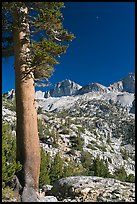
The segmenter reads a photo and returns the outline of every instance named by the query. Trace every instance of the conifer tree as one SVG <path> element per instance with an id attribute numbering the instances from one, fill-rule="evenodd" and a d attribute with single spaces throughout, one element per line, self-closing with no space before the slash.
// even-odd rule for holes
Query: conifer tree
<path id="1" fill-rule="evenodd" d="M 42 187 L 42 186 L 46 184 L 50 184 L 50 158 L 49 153 L 46 153 L 42 147 L 41 149 L 41 159 L 40 168 L 40 172 L 39 185 L 41 189 Z"/>
<path id="2" fill-rule="evenodd" d="M 53 182 L 61 178 L 63 174 L 63 162 L 62 158 L 61 158 L 59 153 L 58 152 L 55 156 L 53 161 L 51 165 L 50 177 L 51 179 L 51 184 L 55 183 Z"/>
<path id="3" fill-rule="evenodd" d="M 13 177 L 16 171 L 20 170 L 21 169 L 21 165 L 18 163 L 16 163 L 16 156 L 15 152 L 16 144 L 15 139 L 11 134 L 11 128 L 9 124 L 7 123 L 3 123 L 2 126 L 2 187 L 4 188 L 6 186 L 6 182 L 10 181 Z"/>
<path id="4" fill-rule="evenodd" d="M 96 176 L 103 177 L 109 177 L 110 175 L 108 167 L 108 165 L 107 161 L 105 161 L 98 156 L 93 160 L 93 165 L 92 170 L 94 171 L 94 175 Z"/>
<path id="5" fill-rule="evenodd" d="M 36 196 L 26 196 L 27 193 L 31 195 L 38 191 L 39 184 L 40 164 L 40 149 L 37 122 L 37 115 L 35 99 L 35 90 L 34 92 L 35 85 L 40 85 L 47 86 L 48 79 L 52 74 L 54 69 L 54 65 L 59 64 L 58 59 L 59 55 L 65 53 L 68 46 L 68 42 L 74 38 L 74 35 L 63 28 L 63 17 L 60 9 L 64 7 L 64 2 L 2 2 L 2 57 L 15 56 L 15 61 L 14 65 L 15 71 L 15 79 L 16 101 L 16 108 L 17 122 L 16 126 L 17 160 L 21 163 L 23 168 L 17 175 L 23 188 L 22 195 L 22 202 L 28 201 L 37 202 Z"/>

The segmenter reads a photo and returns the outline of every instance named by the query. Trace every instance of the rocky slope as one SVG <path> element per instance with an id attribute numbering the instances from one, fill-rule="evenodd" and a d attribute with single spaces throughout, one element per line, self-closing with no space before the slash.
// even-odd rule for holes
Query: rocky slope
<path id="1" fill-rule="evenodd" d="M 58 200 L 58 201 L 65 202 L 135 202 L 135 185 L 131 183 L 127 183 L 119 181 L 114 179 L 97 177 L 93 176 L 78 176 L 76 177 L 70 177 L 61 179 L 55 183 L 52 189 L 51 190 L 52 195 L 56 196 Z"/>
<path id="2" fill-rule="evenodd" d="M 45 98 L 45 92 L 36 92 L 36 99 L 38 107 L 38 119 L 42 124 L 42 131 L 40 134 L 40 144 L 45 150 L 45 151 L 50 153 L 51 159 L 60 151 L 61 158 L 67 163 L 72 160 L 75 164 L 82 165 L 81 160 L 84 153 L 88 152 L 93 160 L 98 156 L 108 162 L 109 173 L 113 174 L 116 169 L 123 167 L 128 175 L 130 174 L 135 175 L 135 111 L 135 99 L 133 91 L 132 82 L 128 84 L 125 83 L 127 79 L 120 82 L 115 82 L 113 90 L 109 89 L 108 88 L 96 83 L 90 85 L 85 88 L 76 85 L 71 82 L 70 81 L 67 87 L 63 89 L 61 84 L 61 90 L 60 86 L 56 87 L 55 92 L 48 92 L 53 93 L 55 97 L 51 97 Z M 134 201 L 134 184 L 121 183 L 112 179 L 96 178 L 92 177 L 88 181 L 89 186 L 84 187 L 84 189 L 80 187 L 78 189 L 82 192 L 86 192 L 87 200 L 93 201 L 91 194 L 95 193 L 95 199 L 102 203 L 101 199 L 109 201 L 110 200 L 115 202 L 120 201 Z M 13 100 L 9 100 L 9 94 L 3 97 L 3 120 L 11 123 L 13 128 L 12 133 L 15 134 L 15 128 L 16 118 L 15 111 L 13 107 Z M 65 181 L 69 187 L 75 191 L 76 179 L 71 178 Z M 69 202 L 69 194 L 68 197 L 61 197 L 55 193 L 49 196 L 56 196 L 58 197 L 53 199 L 63 200 L 63 202 Z M 79 197 L 77 199 L 77 195 L 70 197 L 70 200 L 80 200 L 75 202 L 81 202 L 81 198 L 86 203 L 85 197 L 81 197 L 81 192 Z M 81 146 L 80 149 L 74 148 L 73 143 L 79 138 Z M 56 97 L 60 93 L 60 95 L 68 93 L 68 96 Z M 65 180 L 61 180 L 58 185 L 61 192 L 61 184 Z M 80 177 L 83 186 L 85 181 L 84 177 Z M 127 84 L 121 87 L 126 87 L 124 89 L 120 87 L 123 83 Z M 119 190 L 115 194 L 116 186 Z M 75 94 L 82 90 L 81 94 Z M 125 93 L 125 89 L 130 91 Z M 71 84 L 73 91 L 70 90 Z M 96 189 L 101 189 L 98 191 L 96 193 Z M 125 189 L 129 189 L 127 193 Z M 100 186 L 98 188 L 98 181 Z M 10 99 L 14 99 L 11 96 Z"/>

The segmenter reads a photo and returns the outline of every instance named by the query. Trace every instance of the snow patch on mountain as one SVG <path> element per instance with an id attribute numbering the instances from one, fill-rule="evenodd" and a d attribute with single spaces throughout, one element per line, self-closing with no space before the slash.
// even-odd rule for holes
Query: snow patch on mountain
<path id="1" fill-rule="evenodd" d="M 116 103 L 120 105 L 129 109 L 131 109 L 133 101 L 134 101 L 134 94 L 119 92 L 99 93 L 101 92 L 90 92 L 82 95 L 70 96 L 56 97 L 52 97 L 45 99 L 46 98 L 41 99 L 37 99 L 38 105 L 38 106 L 42 107 L 43 110 L 48 111 L 57 111 L 65 109 L 68 109 L 73 106 L 76 102 L 80 101 L 84 101 L 88 103 L 88 101 L 90 101 L 93 99 L 107 101 L 111 103 Z"/>

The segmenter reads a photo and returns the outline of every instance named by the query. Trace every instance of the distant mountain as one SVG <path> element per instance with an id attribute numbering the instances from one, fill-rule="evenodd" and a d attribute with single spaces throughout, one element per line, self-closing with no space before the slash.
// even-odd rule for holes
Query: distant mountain
<path id="1" fill-rule="evenodd" d="M 135 93 L 135 73 L 130 73 L 125 77 L 124 77 L 122 81 L 123 85 L 123 91 L 125 91 L 131 93 Z"/>
<path id="2" fill-rule="evenodd" d="M 75 94 L 81 87 L 80 85 L 70 80 L 66 80 L 68 79 L 64 80 L 63 81 L 56 84 L 54 88 L 49 91 L 45 92 L 45 96 L 44 97 L 46 98 L 51 97 L 55 97 L 68 96 L 75 95 Z"/>
<path id="3" fill-rule="evenodd" d="M 131 93 L 135 93 L 135 73 L 129 73 L 128 75 L 121 80 L 117 82 L 114 83 L 108 87 L 108 90 L 113 91 L 127 92 Z"/>
<path id="4" fill-rule="evenodd" d="M 107 87 L 104 86 L 98 83 L 91 83 L 91 84 L 83 86 L 82 88 L 78 90 L 76 94 L 84 94 L 90 92 L 107 92 Z"/>
<path id="5" fill-rule="evenodd" d="M 98 92 L 102 93 L 113 92 L 122 92 L 135 93 L 135 74 L 133 73 L 129 73 L 128 75 L 121 80 L 112 84 L 108 87 L 98 83 L 92 83 L 82 86 L 70 80 L 63 80 L 63 81 L 56 84 L 55 87 L 50 90 L 45 92 L 45 94 L 43 93 L 40 94 L 40 91 L 38 94 L 44 97 L 44 98 L 55 97 L 69 96 L 76 95 L 80 95 L 91 92 Z"/>
<path id="6" fill-rule="evenodd" d="M 64 80 L 56 84 L 51 90 L 44 92 L 40 91 L 36 91 L 36 98 L 39 99 L 47 98 L 52 97 L 72 96 L 79 95 L 83 95 L 83 94 L 92 92 L 95 93 L 107 93 L 111 92 L 115 93 L 122 92 L 127 92 L 127 96 L 129 92 L 130 93 L 135 93 L 135 73 L 129 73 L 127 76 L 117 82 L 114 83 L 107 87 L 102 85 L 103 84 L 95 83 L 91 83 L 87 85 L 84 85 L 83 87 L 76 83 L 70 80 Z M 13 88 L 12 90 L 5 94 L 3 95 L 6 95 L 8 99 L 12 99 L 15 95 L 15 91 Z"/>

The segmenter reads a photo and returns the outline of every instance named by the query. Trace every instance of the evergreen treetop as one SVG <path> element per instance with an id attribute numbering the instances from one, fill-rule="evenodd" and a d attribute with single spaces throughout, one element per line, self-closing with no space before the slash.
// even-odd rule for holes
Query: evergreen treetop
<path id="1" fill-rule="evenodd" d="M 29 71 L 33 71 L 35 79 L 35 81 L 39 81 L 45 83 L 52 74 L 54 70 L 54 65 L 59 64 L 58 58 L 59 58 L 61 54 L 65 53 L 68 47 L 68 42 L 74 40 L 74 35 L 63 28 L 63 16 L 60 9 L 64 8 L 64 2 L 2 2 L 2 53 L 3 57 L 10 56 L 14 55 L 14 51 L 13 34 L 14 28 L 19 29 L 18 24 L 20 19 L 24 17 L 23 9 L 27 8 L 25 19 L 27 19 L 29 23 L 28 36 L 26 37 L 30 38 L 30 57 L 27 62 L 30 69 Z"/>

